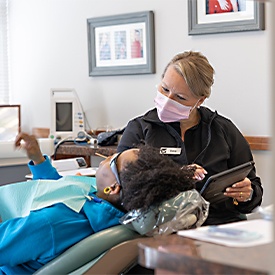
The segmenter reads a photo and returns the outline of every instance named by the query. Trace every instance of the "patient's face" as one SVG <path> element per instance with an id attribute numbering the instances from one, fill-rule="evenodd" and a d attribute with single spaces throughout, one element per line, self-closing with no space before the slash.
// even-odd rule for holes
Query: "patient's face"
<path id="1" fill-rule="evenodd" d="M 111 171 L 110 162 L 111 161 L 113 156 L 110 156 L 104 160 L 100 163 L 99 167 L 96 173 L 96 181 L 98 192 L 98 196 L 103 197 L 103 191 L 105 187 L 109 187 L 113 185 L 117 182 L 116 177 L 112 170 Z M 134 161 L 137 159 L 137 155 L 138 149 L 130 149 L 121 153 L 118 157 L 116 161 L 116 163 L 117 169 L 119 173 L 125 166 L 128 162 Z"/>

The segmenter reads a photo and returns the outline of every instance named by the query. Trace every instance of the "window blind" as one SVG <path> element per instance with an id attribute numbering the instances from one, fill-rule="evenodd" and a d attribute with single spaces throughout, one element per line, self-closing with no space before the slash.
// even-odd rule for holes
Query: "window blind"
<path id="1" fill-rule="evenodd" d="M 8 54 L 8 0 L 0 0 L 0 104 L 8 104 L 9 102 L 9 68 L 8 59 L 9 61 Z"/>

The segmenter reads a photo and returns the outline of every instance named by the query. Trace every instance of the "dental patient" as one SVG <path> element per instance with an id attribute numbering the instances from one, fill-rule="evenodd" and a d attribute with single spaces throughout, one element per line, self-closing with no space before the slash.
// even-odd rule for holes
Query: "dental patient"
<path id="1" fill-rule="evenodd" d="M 96 178 L 75 176 L 69 176 L 70 184 L 75 178 L 75 187 L 79 187 L 78 178 L 85 178 L 85 183 L 90 182 L 88 193 L 83 195 L 83 204 L 77 212 L 71 205 L 57 199 L 53 204 L 42 204 L 29 212 L 27 216 L 11 218 L 0 223 L 0 274 L 31 274 L 72 246 L 83 239 L 94 233 L 119 224 L 122 217 L 129 211 L 138 209 L 144 213 L 153 206 L 157 206 L 183 192 L 194 189 L 195 178 L 194 173 L 204 174 L 195 167 L 180 167 L 164 155 L 159 154 L 159 150 L 146 146 L 141 146 L 140 148 L 130 149 L 107 158 L 101 162 L 96 174 Z M 11 184 L 14 189 L 24 186 L 39 183 L 42 189 L 44 181 L 51 180 L 50 184 L 54 184 L 57 193 L 59 182 L 63 186 L 67 179 L 61 177 L 52 165 L 48 156 L 43 156 L 35 137 L 21 132 L 15 140 L 15 147 L 23 146 L 30 160 L 29 167 L 33 175 L 33 181 Z M 8 186 L 2 186 L 0 192 L 4 189 Z M 92 186 L 95 180 L 97 186 Z"/>

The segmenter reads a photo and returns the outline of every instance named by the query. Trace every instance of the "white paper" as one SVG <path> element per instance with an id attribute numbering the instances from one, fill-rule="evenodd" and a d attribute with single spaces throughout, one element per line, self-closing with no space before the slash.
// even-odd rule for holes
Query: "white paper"
<path id="1" fill-rule="evenodd" d="M 70 176 L 78 175 L 79 173 L 84 176 L 95 176 L 96 172 L 98 168 L 99 167 L 91 167 L 87 168 L 83 168 L 72 170 L 65 171 L 61 171 L 57 172 L 62 176 L 65 177 L 63 176 L 72 175 Z M 32 179 L 33 177 L 33 175 L 31 174 L 29 174 L 24 177 L 27 179 Z"/>
<path id="2" fill-rule="evenodd" d="M 82 168 L 73 170 L 63 171 L 57 172 L 62 176 L 71 175 L 75 175 L 80 173 L 81 175 L 86 176 L 95 176 L 96 172 L 96 170 L 99 168 L 95 167 L 91 167 L 87 168 Z"/>
<path id="3" fill-rule="evenodd" d="M 244 230 L 258 233 L 262 236 L 257 239 L 246 241 L 229 239 L 210 236 L 207 233 L 209 226 L 203 226 L 199 228 L 179 231 L 177 234 L 181 236 L 199 240 L 227 246 L 234 247 L 248 247 L 266 244 L 273 242 L 273 222 L 269 220 L 259 219 L 244 221 L 220 225 L 218 227 L 225 228 L 232 228 Z"/>

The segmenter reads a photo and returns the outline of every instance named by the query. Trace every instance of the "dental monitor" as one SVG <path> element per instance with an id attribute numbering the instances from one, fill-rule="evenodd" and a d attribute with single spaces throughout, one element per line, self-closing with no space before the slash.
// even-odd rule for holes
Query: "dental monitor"
<path id="1" fill-rule="evenodd" d="M 77 137 L 79 131 L 85 131 L 84 119 L 84 115 L 81 104 L 77 95 L 76 91 L 73 89 L 51 89 L 51 131 L 50 136 L 55 139 L 73 138 Z"/>

